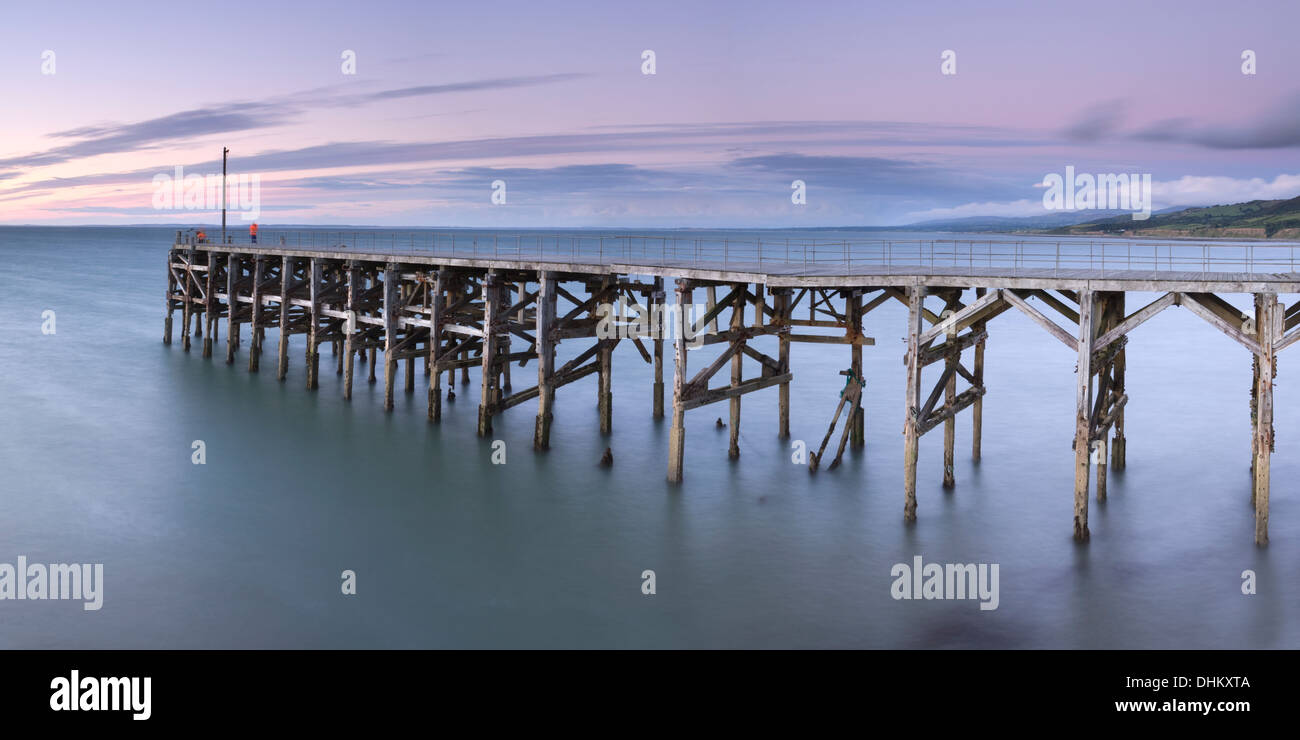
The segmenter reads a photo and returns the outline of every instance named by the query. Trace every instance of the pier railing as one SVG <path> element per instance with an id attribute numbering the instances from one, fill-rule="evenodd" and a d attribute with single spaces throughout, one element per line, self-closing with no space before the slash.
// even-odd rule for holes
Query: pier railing
<path id="1" fill-rule="evenodd" d="M 394 232 L 374 230 L 262 230 L 255 245 L 247 233 L 227 235 L 227 244 L 233 247 L 274 247 L 320 251 L 484 259 L 563 261 L 603 264 L 631 264 L 760 271 L 795 270 L 806 272 L 928 269 L 1010 269 L 1014 271 L 1053 271 L 1086 270 L 1103 274 L 1120 271 L 1174 271 L 1212 273 L 1295 273 L 1300 244 L 1227 241 L 1154 241 L 1148 240 L 1023 238 L 926 240 L 773 238 L 679 235 L 652 235 L 460 231 Z M 194 244 L 194 232 L 177 232 L 177 245 Z"/>

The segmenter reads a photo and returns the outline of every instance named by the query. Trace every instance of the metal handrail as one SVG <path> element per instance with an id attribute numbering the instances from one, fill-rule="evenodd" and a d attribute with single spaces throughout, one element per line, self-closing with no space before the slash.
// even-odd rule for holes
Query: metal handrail
<path id="1" fill-rule="evenodd" d="M 782 266 L 798 266 L 806 270 L 829 267 L 865 270 L 895 270 L 905 268 L 980 270 L 1085 269 L 1102 275 L 1121 271 L 1254 272 L 1296 272 L 1296 243 L 1250 243 L 1226 241 L 1060 240 L 1047 237 L 1010 239 L 842 239 L 744 237 L 731 234 L 691 236 L 586 232 L 387 231 L 283 230 L 261 228 L 255 246 L 250 235 L 229 233 L 227 246 L 277 248 L 344 253 L 439 256 L 470 259 L 535 259 L 539 261 L 579 261 L 584 263 L 683 266 L 762 271 Z M 177 247 L 197 246 L 192 232 L 177 232 Z M 659 250 L 647 245 L 658 241 Z"/>

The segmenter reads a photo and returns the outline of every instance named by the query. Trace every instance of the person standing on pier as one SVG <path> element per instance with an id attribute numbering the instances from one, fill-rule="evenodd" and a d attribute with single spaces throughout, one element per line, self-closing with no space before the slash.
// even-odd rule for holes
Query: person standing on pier
<path id="1" fill-rule="evenodd" d="M 255 221 L 249 226 L 250 239 L 252 244 L 257 244 L 257 235 L 258 227 Z"/>

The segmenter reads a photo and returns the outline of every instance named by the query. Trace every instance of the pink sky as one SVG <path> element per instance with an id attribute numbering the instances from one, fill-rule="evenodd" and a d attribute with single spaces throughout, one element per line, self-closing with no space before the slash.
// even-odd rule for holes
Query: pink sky
<path id="1" fill-rule="evenodd" d="M 1158 207 L 1300 196 L 1300 86 L 1291 78 L 1300 56 L 1289 36 L 1300 20 L 1300 6 L 1287 2 L 1091 2 L 1074 7 L 1034 2 L 928 3 L 511 3 L 224 3 L 204 11 L 173 3 L 24 4 L 7 8 L 0 52 L 7 102 L 0 124 L 0 223 L 212 223 L 220 218 L 210 210 L 155 210 L 153 177 L 182 165 L 188 173 L 219 173 L 221 146 L 232 149 L 231 173 L 258 175 L 263 223 L 488 226 L 785 226 L 894 224 L 947 215 L 1033 215 L 1042 209 L 1035 183 L 1071 164 L 1081 171 L 1152 173 Z M 794 179 L 807 182 L 807 205 L 789 202 Z M 942 51 L 956 51 L 957 75 L 941 74 Z M 1255 51 L 1258 73 L 1243 75 L 1241 54 Z M 642 74 L 642 51 L 655 51 L 656 75 Z M 507 183 L 505 205 L 490 202 L 494 180 Z M 344 50 L 356 52 L 356 75 L 341 71 Z"/>

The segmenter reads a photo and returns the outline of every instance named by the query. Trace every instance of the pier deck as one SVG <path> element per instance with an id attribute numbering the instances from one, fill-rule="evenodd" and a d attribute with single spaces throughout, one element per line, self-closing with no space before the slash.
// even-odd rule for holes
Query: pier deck
<path id="1" fill-rule="evenodd" d="M 1008 309 L 1022 312 L 1077 356 L 1073 530 L 1076 540 L 1088 541 L 1089 489 L 1105 500 L 1107 470 L 1127 465 L 1124 431 L 1126 346 L 1129 332 L 1169 307 L 1183 306 L 1241 345 L 1250 354 L 1255 380 L 1250 401 L 1255 541 L 1267 544 L 1274 379 L 1278 353 L 1300 339 L 1300 301 L 1285 307 L 1277 297 L 1300 292 L 1294 245 L 1023 240 L 740 243 L 725 237 L 700 238 L 569 235 L 455 233 L 404 238 L 371 232 L 298 232 L 282 234 L 263 232 L 263 243 L 197 243 L 180 234 L 169 251 L 164 342 L 171 344 L 174 311 L 182 312 L 182 347 L 202 336 L 204 357 L 210 357 L 223 318 L 226 322 L 226 362 L 234 363 L 243 325 L 249 326 L 248 369 L 258 371 L 267 327 L 278 330 L 277 374 L 285 379 L 291 336 L 306 336 L 307 388 L 317 388 L 321 345 L 332 346 L 345 397 L 350 399 L 356 365 L 368 365 L 370 381 L 383 362 L 385 408 L 392 409 L 399 364 L 405 363 L 404 389 L 414 392 L 416 360 L 425 364 L 430 422 L 441 420 L 444 372 L 449 390 L 479 369 L 478 434 L 490 435 L 493 419 L 511 407 L 536 400 L 534 447 L 548 448 L 556 389 L 595 374 L 601 433 L 612 430 L 612 351 L 621 342 L 629 342 L 654 369 L 652 415 L 665 416 L 664 346 L 674 345 L 668 480 L 684 479 L 684 414 L 693 408 L 724 401 L 729 405 L 730 456 L 737 458 L 742 395 L 778 386 L 778 437 L 789 438 L 790 344 L 842 344 L 850 347 L 847 375 L 863 384 L 862 349 L 875 341 L 864 334 L 864 316 L 889 300 L 908 306 L 904 440 L 904 517 L 917 518 L 916 473 L 920 436 L 944 427 L 944 487 L 954 486 L 954 421 L 969 408 L 973 426 L 972 457 L 980 459 L 984 357 L 990 321 Z M 864 445 L 861 395 L 847 394 L 809 468 L 816 470 L 843 408 L 849 406 L 833 469 L 847 444 Z M 717 360 L 688 376 L 688 348 L 724 344 Z M 510 369 L 537 360 L 537 382 L 514 391 Z M 556 368 L 555 348 L 562 341 L 586 343 L 574 360 Z M 1244 315 L 1219 294 L 1250 294 L 1255 310 Z M 1124 305 L 1127 293 L 1156 293 L 1158 298 L 1129 313 Z M 777 356 L 761 353 L 752 339 L 774 336 Z M 931 386 L 921 380 L 929 365 L 939 365 Z M 673 280 L 675 299 L 668 301 L 665 281 Z M 710 383 L 725 367 L 730 377 Z"/>

